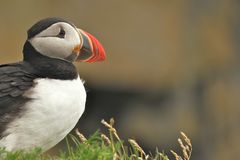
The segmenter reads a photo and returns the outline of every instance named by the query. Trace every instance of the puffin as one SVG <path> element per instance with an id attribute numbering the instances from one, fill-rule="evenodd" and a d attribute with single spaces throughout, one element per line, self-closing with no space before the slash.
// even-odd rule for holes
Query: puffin
<path id="1" fill-rule="evenodd" d="M 84 84 L 79 75 L 77 69 L 73 63 L 76 62 L 88 62 L 90 63 L 105 60 L 106 54 L 102 45 L 94 36 L 87 32 L 76 27 L 73 23 L 58 17 L 52 17 L 43 19 L 34 24 L 27 32 L 27 39 L 23 47 L 23 60 L 15 63 L 5 64 L 0 65 L 0 147 L 8 151 L 25 150 L 30 150 L 37 147 L 44 152 L 50 149 L 63 139 L 75 126 L 83 113 L 85 108 L 86 94 Z"/>

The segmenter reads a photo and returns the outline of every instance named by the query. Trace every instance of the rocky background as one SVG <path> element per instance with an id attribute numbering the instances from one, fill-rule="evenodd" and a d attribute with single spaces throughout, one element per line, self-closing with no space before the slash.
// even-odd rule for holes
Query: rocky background
<path id="1" fill-rule="evenodd" d="M 86 87 L 88 91 L 88 99 L 84 116 L 80 120 L 78 126 L 83 133 L 87 135 L 92 133 L 101 127 L 100 120 L 115 117 L 117 127 L 122 137 L 132 137 L 137 139 L 146 149 L 154 151 L 156 146 L 168 153 L 168 149 L 177 149 L 176 138 L 182 130 L 193 140 L 193 160 L 234 160 L 239 159 L 240 145 L 240 58 L 240 18 L 240 2 L 236 0 L 183 0 L 179 1 L 153 0 L 123 0 L 119 1 L 107 0 L 54 0 L 50 1 L 46 0 L 39 1 L 27 0 L 0 1 L 0 63 L 7 63 L 17 61 L 22 58 L 22 47 L 26 38 L 26 31 L 35 22 L 46 17 L 56 16 L 65 18 L 73 22 L 78 26 L 96 36 L 104 45 L 107 52 L 107 59 L 104 63 L 86 64 L 77 64 L 82 79 L 86 80 Z M 51 150 L 48 154 L 56 154 L 59 147 L 65 146 L 63 142 Z"/>

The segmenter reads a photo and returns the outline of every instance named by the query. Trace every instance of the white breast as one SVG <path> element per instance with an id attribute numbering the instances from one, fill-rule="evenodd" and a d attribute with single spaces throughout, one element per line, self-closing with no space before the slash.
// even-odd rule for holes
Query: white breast
<path id="1" fill-rule="evenodd" d="M 86 98 L 86 93 L 82 82 L 80 78 L 73 80 L 64 80 L 42 79 L 36 79 L 36 86 L 31 90 L 29 90 L 26 96 L 33 99 L 33 100 L 27 103 L 24 109 L 22 116 L 14 121 L 10 123 L 9 128 L 5 132 L 7 136 L 0 140 L 0 146 L 4 146 L 8 150 L 27 149 L 31 149 L 34 147 L 40 147 L 44 150 L 47 150 L 55 145 L 65 137 L 74 127 L 78 121 L 84 111 Z"/>

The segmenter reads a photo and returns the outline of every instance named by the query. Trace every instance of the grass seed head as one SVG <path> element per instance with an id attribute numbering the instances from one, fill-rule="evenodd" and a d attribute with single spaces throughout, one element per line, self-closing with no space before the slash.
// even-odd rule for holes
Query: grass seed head
<path id="1" fill-rule="evenodd" d="M 181 156 L 180 156 L 175 152 L 172 150 L 169 151 L 174 155 L 175 159 L 176 160 L 183 160 Z"/>
<path id="2" fill-rule="evenodd" d="M 186 135 L 184 132 L 180 132 L 180 133 L 182 136 L 185 142 L 191 147 L 192 147 L 191 141 Z"/>
<path id="3" fill-rule="evenodd" d="M 105 134 L 101 134 L 101 138 L 103 139 L 106 144 L 111 145 L 111 141 L 110 140 Z"/>
<path id="4" fill-rule="evenodd" d="M 144 151 L 136 141 L 132 139 L 130 139 L 128 140 L 130 144 L 134 147 L 134 149 L 141 153 L 143 155 L 145 156 L 143 157 L 146 157 L 146 153 Z"/>
<path id="5" fill-rule="evenodd" d="M 111 118 L 110 120 L 110 124 L 112 127 L 115 123 L 115 122 L 114 118 Z"/>
<path id="6" fill-rule="evenodd" d="M 78 129 L 75 130 L 75 131 L 77 135 L 82 143 L 87 143 L 87 141 L 86 137 L 82 134 L 80 133 Z"/>
<path id="7" fill-rule="evenodd" d="M 185 133 L 181 132 L 180 133 L 182 137 L 182 139 L 180 138 L 178 138 L 178 142 L 182 150 L 183 156 L 183 158 L 180 156 L 175 152 L 171 150 L 171 152 L 175 157 L 176 160 L 190 160 L 191 155 L 192 151 L 192 145 L 190 140 L 186 135 Z"/>

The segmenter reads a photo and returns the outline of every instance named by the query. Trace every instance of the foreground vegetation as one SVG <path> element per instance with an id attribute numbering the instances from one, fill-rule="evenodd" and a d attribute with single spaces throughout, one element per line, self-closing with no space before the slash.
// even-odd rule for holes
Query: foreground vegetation
<path id="1" fill-rule="evenodd" d="M 0 152 L 0 159 L 3 160 L 169 160 L 168 156 L 163 153 L 161 153 L 157 150 L 155 154 L 146 153 L 135 140 L 131 139 L 127 140 L 131 147 L 127 147 L 125 143 L 121 140 L 116 130 L 113 126 L 115 121 L 112 118 L 109 123 L 103 120 L 102 119 L 102 124 L 109 129 L 109 135 L 107 135 L 97 132 L 87 139 L 76 129 L 76 136 L 70 135 L 66 139 L 68 147 L 68 152 L 62 152 L 59 156 L 55 157 L 45 156 L 41 154 L 41 149 L 35 149 L 30 152 L 16 151 L 18 152 L 9 152 L 2 150 Z M 190 160 L 191 155 L 192 151 L 192 145 L 190 139 L 181 131 L 181 138 L 178 139 L 178 142 L 182 150 L 182 156 L 178 155 L 177 153 L 171 150 L 171 152 L 174 156 L 176 160 Z"/>

